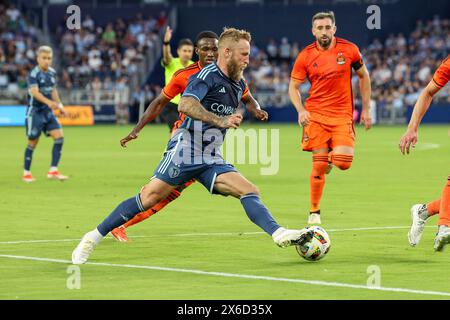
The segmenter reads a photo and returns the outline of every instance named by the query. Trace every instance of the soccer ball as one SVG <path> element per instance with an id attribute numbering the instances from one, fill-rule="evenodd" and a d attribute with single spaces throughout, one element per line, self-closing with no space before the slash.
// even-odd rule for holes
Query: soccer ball
<path id="1" fill-rule="evenodd" d="M 326 231 L 322 228 L 317 226 L 311 226 L 306 229 L 314 230 L 314 234 L 312 240 L 308 242 L 303 245 L 297 245 L 295 246 L 298 253 L 301 257 L 309 261 L 317 261 L 325 257 L 328 252 L 330 248 L 331 244 L 330 238 Z"/>

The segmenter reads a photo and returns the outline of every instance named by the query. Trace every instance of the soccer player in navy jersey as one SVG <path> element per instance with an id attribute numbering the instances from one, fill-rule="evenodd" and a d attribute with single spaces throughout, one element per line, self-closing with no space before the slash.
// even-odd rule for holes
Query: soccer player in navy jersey
<path id="1" fill-rule="evenodd" d="M 166 197 L 178 186 L 194 178 L 206 187 L 210 193 L 238 198 L 250 220 L 266 232 L 278 246 L 285 247 L 306 242 L 312 238 L 313 232 L 307 229 L 297 230 L 289 230 L 278 225 L 268 210 L 260 200 L 258 188 L 241 175 L 233 166 L 225 162 L 219 151 L 228 128 L 237 128 L 242 120 L 242 115 L 235 113 L 246 86 L 243 76 L 243 71 L 249 63 L 251 35 L 246 31 L 226 27 L 218 40 L 219 54 L 217 63 L 212 63 L 191 77 L 179 103 L 178 110 L 187 116 L 169 141 L 162 159 L 149 183 L 142 188 L 139 194 L 123 202 L 101 223 L 93 230 L 85 234 L 72 254 L 72 263 L 77 264 L 85 263 L 96 245 L 112 230 L 137 214 L 151 207 Z"/>
<path id="2" fill-rule="evenodd" d="M 48 136 L 52 137 L 54 141 L 51 164 L 47 175 L 48 179 L 64 180 L 68 178 L 60 173 L 57 167 L 60 160 L 64 139 L 61 125 L 53 112 L 58 110 L 64 115 L 64 108 L 57 91 L 56 71 L 51 67 L 53 51 L 49 46 L 40 46 L 37 51 L 37 59 L 38 65 L 31 70 L 28 76 L 28 81 L 29 101 L 26 116 L 26 134 L 28 138 L 28 143 L 25 151 L 23 181 L 28 182 L 36 181 L 30 172 L 33 152 L 38 143 L 40 135 L 43 131 Z"/>

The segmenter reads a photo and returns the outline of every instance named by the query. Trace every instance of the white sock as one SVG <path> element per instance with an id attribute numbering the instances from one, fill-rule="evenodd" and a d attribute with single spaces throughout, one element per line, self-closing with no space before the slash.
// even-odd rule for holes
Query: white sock
<path id="1" fill-rule="evenodd" d="M 87 233 L 88 237 L 93 240 L 94 240 L 96 244 L 100 243 L 100 242 L 104 237 L 98 230 L 96 227 L 95 229 Z"/>
<path id="2" fill-rule="evenodd" d="M 32 174 L 31 173 L 31 171 L 25 170 L 24 171 L 24 175 Z"/>
<path id="3" fill-rule="evenodd" d="M 58 170 L 57 167 L 52 166 L 51 168 L 50 166 L 49 172 L 54 172 Z"/>

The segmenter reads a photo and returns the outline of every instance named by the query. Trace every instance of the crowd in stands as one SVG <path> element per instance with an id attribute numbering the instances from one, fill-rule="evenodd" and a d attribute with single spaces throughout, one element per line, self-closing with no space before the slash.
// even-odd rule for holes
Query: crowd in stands
<path id="1" fill-rule="evenodd" d="M 35 64 L 35 54 L 37 47 L 37 34 L 38 30 L 29 22 L 13 4 L 9 5 L 1 1 L 0 6 L 0 85 L 1 97 L 6 93 L 13 94 L 22 89 L 27 87 L 27 75 L 29 71 Z"/>
<path id="2" fill-rule="evenodd" d="M 59 87 L 70 89 L 86 89 L 90 92 L 115 92 L 127 89 L 130 105 L 138 106 L 137 101 L 144 100 L 146 106 L 162 89 L 156 85 L 139 86 L 129 82 L 130 77 L 138 71 L 138 62 L 142 60 L 146 51 L 161 41 L 160 32 L 168 19 L 163 11 L 158 17 L 138 15 L 129 21 L 119 18 L 104 25 L 98 25 L 94 19 L 88 15 L 83 17 L 80 30 L 69 30 L 63 22 L 55 32 L 55 42 L 60 46 L 55 51 L 59 58 Z M 409 34 L 391 34 L 383 41 L 375 39 L 361 51 L 372 80 L 372 97 L 378 106 L 404 111 L 406 106 L 414 104 L 421 90 L 431 79 L 434 72 L 441 62 L 450 52 L 450 20 L 436 16 L 430 21 L 417 21 L 416 28 Z M 277 40 L 273 39 L 261 47 L 252 42 L 250 64 L 244 74 L 250 88 L 263 106 L 283 106 L 291 104 L 287 94 L 292 66 L 300 50 L 306 45 L 291 41 L 285 37 Z M 26 88 L 27 74 L 35 64 L 35 53 L 38 45 L 37 36 L 39 32 L 14 5 L 0 4 L 0 88 L 4 92 L 12 92 Z M 450 85 L 439 92 L 433 101 L 450 103 Z M 302 85 L 303 99 L 307 96 L 309 82 Z M 354 77 L 354 92 L 358 92 L 357 81 Z M 93 99 L 100 98 L 94 95 Z"/>
<path id="3" fill-rule="evenodd" d="M 146 17 L 140 14 L 130 21 L 120 18 L 103 26 L 97 25 L 93 18 L 86 14 L 81 24 L 82 29 L 73 31 L 66 28 L 65 19 L 58 28 L 56 32 L 57 41 L 60 45 L 59 51 L 63 68 L 62 76 L 60 80 L 62 86 L 69 89 L 74 88 L 90 89 L 101 81 L 101 89 L 110 90 L 115 83 L 120 83 L 124 78 L 128 79 L 139 71 L 138 62 L 142 61 L 147 50 L 154 47 L 155 43 L 160 41 L 159 31 L 166 23 L 166 16 L 163 11 L 157 18 L 152 16 Z M 96 79 L 96 84 L 91 80 Z"/>

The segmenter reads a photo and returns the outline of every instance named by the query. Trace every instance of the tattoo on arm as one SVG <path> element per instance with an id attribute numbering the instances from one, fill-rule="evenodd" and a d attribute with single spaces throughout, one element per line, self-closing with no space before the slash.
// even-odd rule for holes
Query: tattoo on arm
<path id="1" fill-rule="evenodd" d="M 206 110 L 198 100 L 192 97 L 182 97 L 179 102 L 178 109 L 179 111 L 196 120 L 200 120 L 206 122 L 215 126 L 221 126 L 225 119 L 216 115 L 213 113 Z"/>

